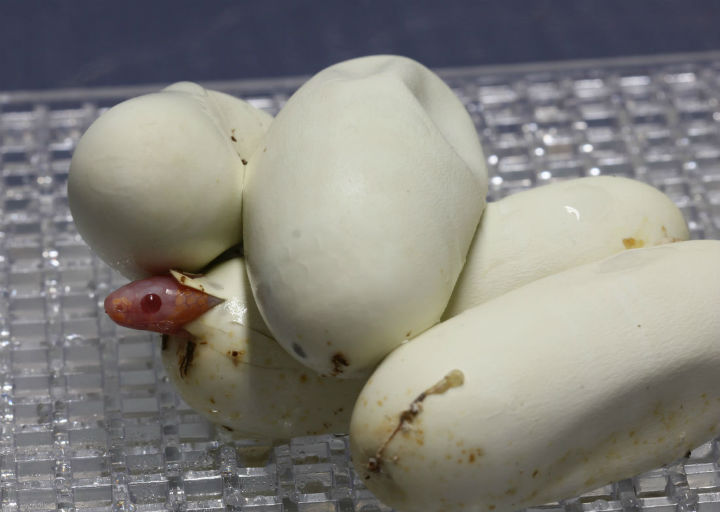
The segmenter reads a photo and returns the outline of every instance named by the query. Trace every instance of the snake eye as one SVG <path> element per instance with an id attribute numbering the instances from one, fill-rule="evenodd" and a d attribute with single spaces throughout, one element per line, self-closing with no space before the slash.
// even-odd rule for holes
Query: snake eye
<path id="1" fill-rule="evenodd" d="M 162 305 L 162 300 L 160 296 L 154 293 L 150 293 L 143 296 L 140 302 L 140 306 L 143 313 L 150 314 L 155 313 L 159 311 Z"/>

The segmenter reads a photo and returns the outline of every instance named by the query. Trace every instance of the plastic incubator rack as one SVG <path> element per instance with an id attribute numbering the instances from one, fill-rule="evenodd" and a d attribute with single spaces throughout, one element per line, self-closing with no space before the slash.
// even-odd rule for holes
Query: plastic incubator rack
<path id="1" fill-rule="evenodd" d="M 116 511 L 221 510 L 305 512 L 389 511 L 357 479 L 350 463 L 347 437 L 339 435 L 298 438 L 279 446 L 234 439 L 196 414 L 175 394 L 161 367 L 159 337 L 118 328 L 103 314 L 104 295 L 125 282 L 94 255 L 77 234 L 68 208 L 66 186 L 71 155 L 80 135 L 100 113 L 123 99 L 161 88 L 147 87 L 0 93 L 0 508 L 1 512 L 59 510 Z M 675 201 L 687 218 L 693 238 L 720 238 L 720 53 L 505 67 L 439 70 L 471 112 L 483 144 L 491 173 L 490 200 L 556 180 L 607 174 L 634 177 L 658 187 Z M 716 440 L 698 447 L 682 462 L 612 484 L 567 501 L 536 507 L 548 511 L 720 511 L 720 449 Z M 244 81 L 203 84 L 238 96 L 274 114 L 303 79 Z"/>

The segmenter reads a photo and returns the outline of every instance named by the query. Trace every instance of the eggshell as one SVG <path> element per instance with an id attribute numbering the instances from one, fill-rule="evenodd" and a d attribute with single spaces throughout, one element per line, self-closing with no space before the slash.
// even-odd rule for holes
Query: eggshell
<path id="1" fill-rule="evenodd" d="M 250 279 L 259 308 L 278 342 L 299 361 L 318 372 L 341 377 L 363 374 L 398 344 L 437 323 L 449 299 L 485 203 L 487 178 L 482 151 L 471 119 L 452 91 L 434 74 L 413 60 L 392 56 L 372 56 L 340 63 L 315 75 L 290 98 L 268 130 L 263 149 L 249 165 L 245 193 L 244 220 L 245 251 Z"/>
<path id="2" fill-rule="evenodd" d="M 602 176 L 584 178 L 560 182 L 518 193 L 487 205 L 469 252 L 466 264 L 459 278 L 443 317 L 447 319 L 461 312 L 530 282 L 574 266 L 599 260 L 621 251 L 689 239 L 689 232 L 681 211 L 668 197 L 655 188 L 642 182 L 620 177 Z"/>
<path id="3" fill-rule="evenodd" d="M 701 240 L 628 251 L 535 281 L 447 320 L 394 351 L 383 361 L 359 396 L 351 422 L 352 461 L 366 485 L 387 505 L 405 511 L 509 511 L 567 498 L 672 461 L 720 432 L 720 314 L 720 241 Z"/>
<path id="4" fill-rule="evenodd" d="M 171 335 L 163 339 L 162 361 L 167 373 L 182 398 L 200 414 L 240 436 L 276 440 L 286 440 L 292 437 L 328 433 L 348 433 L 351 408 L 365 380 L 343 380 L 321 377 L 294 360 L 271 338 L 254 304 L 242 259 L 236 258 L 215 267 L 205 276 L 197 277 L 174 273 L 179 282 L 227 300 L 184 328 L 194 336 L 192 340 Z"/>
<path id="5" fill-rule="evenodd" d="M 159 92 L 130 99 L 112 108 L 97 119 L 80 139 L 72 158 L 68 182 L 68 200 L 78 232 L 93 250 L 107 263 L 130 279 L 166 272 L 170 267 L 195 271 L 241 239 L 242 192 L 245 164 L 259 143 L 271 119 L 269 115 L 236 98 L 205 89 L 196 84 L 182 82 Z"/>

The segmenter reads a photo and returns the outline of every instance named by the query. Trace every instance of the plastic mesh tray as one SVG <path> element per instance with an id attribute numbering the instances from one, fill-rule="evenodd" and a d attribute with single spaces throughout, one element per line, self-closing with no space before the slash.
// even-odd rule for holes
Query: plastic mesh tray
<path id="1" fill-rule="evenodd" d="M 103 110 L 127 97 L 155 90 L 157 86 L 136 88 L 0 93 L 0 215 L 0 506 L 2 511 L 31 510 L 212 510 L 340 512 L 389 510 L 374 498 L 352 471 L 344 435 L 300 438 L 276 447 L 233 439 L 200 417 L 178 398 L 161 369 L 159 338 L 116 327 L 104 316 L 102 302 L 107 292 L 124 282 L 86 247 L 74 229 L 67 203 L 66 184 L 71 153 L 80 135 Z M 551 181 L 603 174 L 625 175 L 649 182 L 669 195 L 684 212 L 694 238 L 720 238 L 720 53 L 689 56 L 517 67 L 443 70 L 442 74 L 470 110 L 482 139 L 491 172 L 491 200 Z M 720 510 L 719 446 L 715 440 L 695 449 L 686 461 L 598 489 L 581 497 L 539 508 L 554 510 Z M 239 96 L 274 114 L 302 80 L 301 79 L 206 84 Z"/>

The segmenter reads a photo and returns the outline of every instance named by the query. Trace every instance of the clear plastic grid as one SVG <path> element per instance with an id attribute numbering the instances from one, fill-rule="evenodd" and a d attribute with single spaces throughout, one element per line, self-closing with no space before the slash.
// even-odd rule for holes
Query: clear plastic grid
<path id="1" fill-rule="evenodd" d="M 103 314 L 102 302 L 107 292 L 125 282 L 90 251 L 75 231 L 67 203 L 66 184 L 71 153 L 80 135 L 103 110 L 125 98 L 158 88 L 145 87 L 0 94 L 0 213 L 0 507 L 2 511 L 82 510 L 95 511 L 238 510 L 257 512 L 314 512 L 387 511 L 356 477 L 350 464 L 345 435 L 299 438 L 278 446 L 236 439 L 205 421 L 178 398 L 162 370 L 158 338 L 114 326 Z M 592 62 L 528 67 L 448 70 L 442 73 L 474 117 L 492 173 L 490 199 L 553 181 L 602 174 L 624 175 L 646 181 L 667 193 L 684 212 L 694 238 L 720 238 L 720 54 L 707 54 L 680 58 Z M 715 439 L 694 450 L 686 461 L 597 489 L 576 499 L 537 508 L 545 510 L 585 510 L 720 511 L 720 447 Z M 207 84 L 239 96 L 275 114 L 301 79 Z"/>

